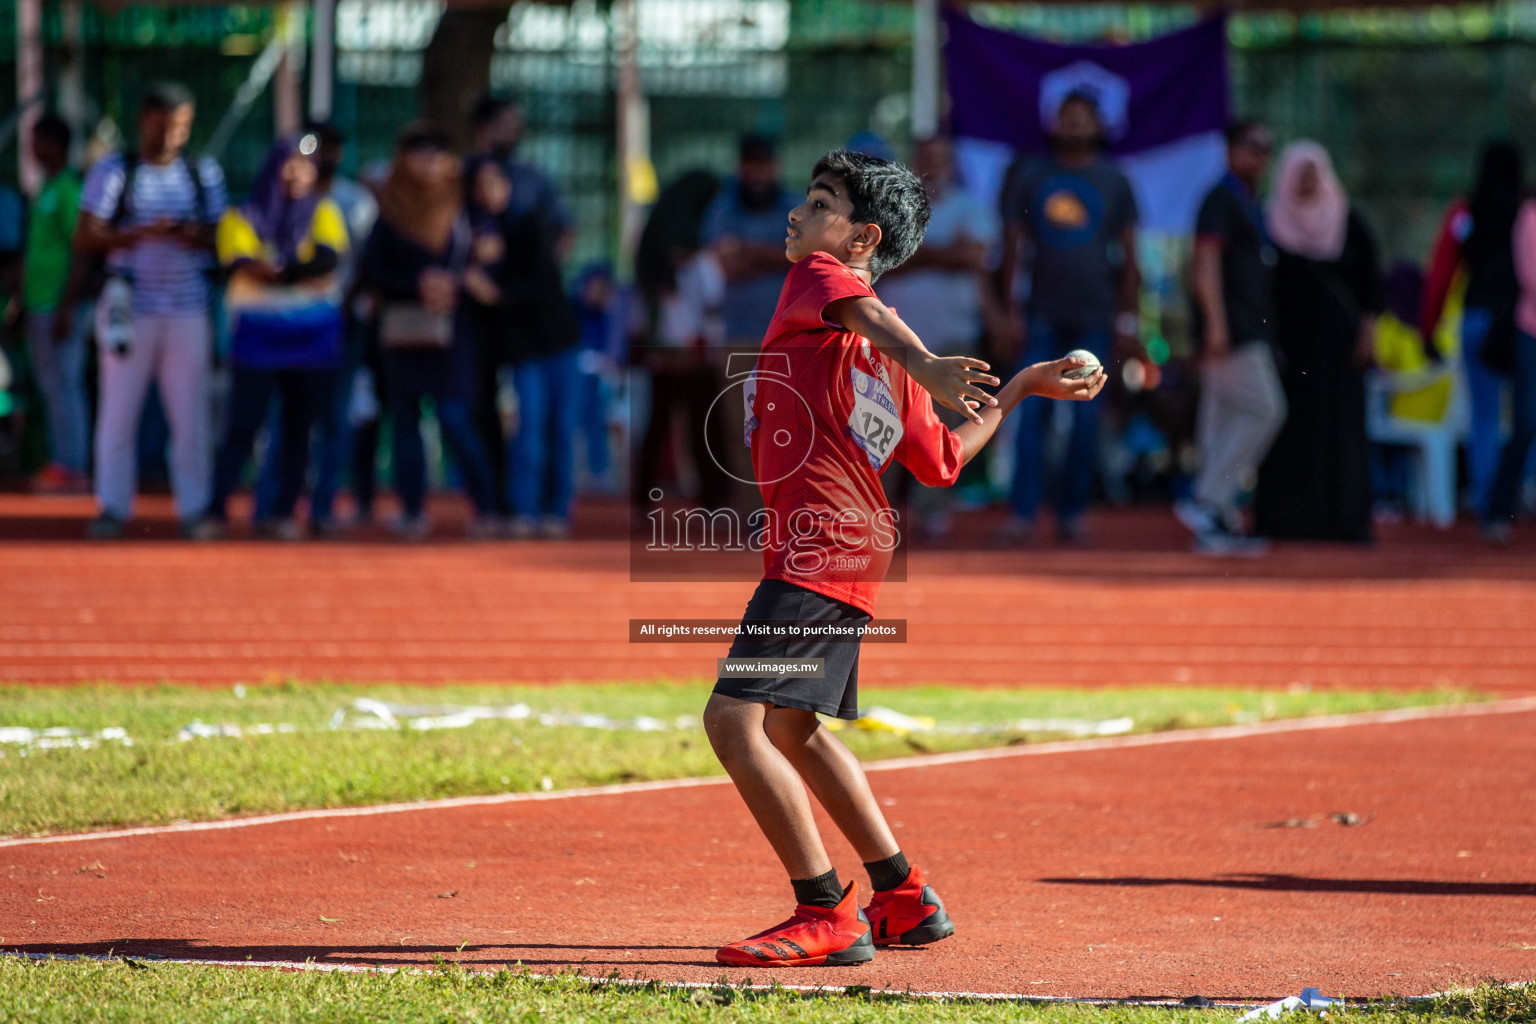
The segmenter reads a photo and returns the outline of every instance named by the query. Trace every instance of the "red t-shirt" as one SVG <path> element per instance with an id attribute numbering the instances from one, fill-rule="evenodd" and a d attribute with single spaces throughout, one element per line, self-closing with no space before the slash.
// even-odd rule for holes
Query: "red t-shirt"
<path id="1" fill-rule="evenodd" d="M 754 530 L 764 549 L 765 578 L 785 581 L 852 605 L 872 615 L 878 590 L 900 535 L 907 526 L 889 506 L 878 477 L 895 457 L 925 486 L 952 485 L 958 477 L 964 456 L 959 438 L 938 419 L 931 398 L 893 360 L 850 331 L 826 319 L 824 309 L 838 299 L 876 294 L 856 272 L 825 253 L 815 253 L 791 267 L 745 393 L 747 441 L 764 503 L 763 519 Z"/>

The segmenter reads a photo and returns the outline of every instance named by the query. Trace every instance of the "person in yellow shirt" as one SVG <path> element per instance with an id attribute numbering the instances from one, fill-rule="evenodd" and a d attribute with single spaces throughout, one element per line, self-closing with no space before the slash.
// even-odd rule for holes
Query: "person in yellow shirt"
<path id="1" fill-rule="evenodd" d="M 1452 370 L 1459 352 L 1460 309 L 1465 289 L 1465 274 L 1458 274 L 1445 296 L 1433 337 L 1426 341 L 1418 325 L 1425 283 L 1423 273 L 1412 263 L 1398 263 L 1388 273 L 1385 286 L 1386 310 L 1377 318 L 1373 347 L 1374 366 L 1399 379 L 1387 402 L 1391 417 L 1437 425 L 1449 414 L 1453 387 Z M 1407 453 L 1399 447 L 1375 445 L 1372 464 L 1376 520 L 1391 521 L 1400 518 L 1407 490 Z M 1420 386 L 1411 385 L 1415 377 L 1421 380 Z"/>
<path id="2" fill-rule="evenodd" d="M 211 502 L 199 535 L 210 540 L 226 533 L 228 499 L 246 466 L 274 393 L 280 402 L 280 449 L 267 457 L 277 459 L 281 485 L 271 521 L 254 524 L 255 533 L 297 540 L 303 535 L 292 514 L 306 476 L 311 427 L 333 394 L 343 357 L 343 317 L 336 270 L 349 245 L 345 221 L 337 203 L 316 191 L 318 138 L 310 134 L 274 143 L 246 203 L 227 212 L 217 228 L 217 248 L 220 264 L 229 276 L 225 304 L 230 323 L 231 390 L 227 425 L 216 454 Z"/>
<path id="3" fill-rule="evenodd" d="M 1385 288 L 1387 309 L 1377 320 L 1374 342 L 1374 362 L 1380 369 L 1404 376 L 1424 375 L 1424 387 L 1395 390 L 1389 402 L 1390 413 L 1395 418 L 1437 423 L 1444 419 L 1450 402 L 1452 383 L 1449 373 L 1435 373 L 1436 368 L 1449 367 L 1447 360 L 1455 357 L 1459 349 L 1455 330 L 1437 329 L 1434 338 L 1426 341 L 1416 325 L 1424 277 L 1415 264 L 1399 263 L 1388 272 Z M 1463 281 L 1453 285 L 1445 303 L 1441 326 L 1446 327 L 1459 318 L 1460 298 L 1466 288 Z"/>

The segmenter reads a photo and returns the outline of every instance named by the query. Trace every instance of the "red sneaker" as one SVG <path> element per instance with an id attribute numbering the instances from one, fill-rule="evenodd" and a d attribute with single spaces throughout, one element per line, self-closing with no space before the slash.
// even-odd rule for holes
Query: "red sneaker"
<path id="1" fill-rule="evenodd" d="M 723 964 L 746 967 L 791 967 L 851 965 L 869 962 L 875 955 L 869 923 L 857 904 L 857 882 L 849 881 L 840 904 L 830 909 L 797 904 L 793 918 L 781 924 L 743 940 L 721 947 L 716 954 L 717 961 Z"/>
<path id="2" fill-rule="evenodd" d="M 33 478 L 31 486 L 34 493 L 50 495 L 74 495 L 90 493 L 90 477 L 86 474 L 71 470 L 57 464 L 49 464 Z"/>
<path id="3" fill-rule="evenodd" d="M 913 866 L 907 879 L 895 889 L 875 892 L 864 912 L 871 925 L 874 943 L 878 946 L 895 944 L 920 945 L 932 943 L 948 937 L 954 933 L 954 925 L 946 913 L 942 902 L 927 882 L 920 868 Z"/>

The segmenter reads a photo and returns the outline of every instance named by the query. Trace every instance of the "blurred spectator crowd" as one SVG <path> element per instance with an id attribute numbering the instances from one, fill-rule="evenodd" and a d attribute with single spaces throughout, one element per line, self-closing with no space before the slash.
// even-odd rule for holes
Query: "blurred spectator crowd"
<path id="1" fill-rule="evenodd" d="M 427 536 L 430 488 L 460 489 L 473 507 L 470 537 L 566 537 L 578 493 L 629 496 L 637 509 L 682 498 L 711 509 L 753 501 L 714 403 L 730 380 L 731 355 L 755 352 L 785 276 L 784 227 L 799 184 L 767 136 L 743 137 L 734 174 L 689 171 L 661 190 L 637 243 L 632 282 L 607 265 L 566 266 L 575 226 L 550 178 L 518 157 L 523 121 L 517 104 L 488 96 L 474 109 L 463 154 L 444 125 L 406 124 L 390 161 L 344 177 L 345 138 L 326 124 L 274 142 L 244 201 L 231 203 L 219 163 L 186 153 L 196 110 L 186 89 L 164 82 L 146 90 L 132 147 L 75 171 L 70 127 L 52 114 L 37 120 L 29 144 L 45 180 L 31 202 L 0 188 L 0 286 L 8 300 L 6 358 L 0 362 L 0 474 L 20 463 L 27 416 L 46 425 L 46 463 L 29 483 L 37 492 L 95 494 L 94 538 L 125 533 L 142 480 L 164 468 L 184 536 L 198 540 L 228 536 L 232 495 L 252 492 L 251 534 L 282 539 L 337 535 L 374 519 L 382 476 L 398 498 L 389 526 L 402 540 Z M 1536 201 L 1527 200 L 1517 148 L 1490 143 L 1466 198 L 1452 205 L 1426 263 L 1383 266 L 1371 231 L 1321 145 L 1298 139 L 1280 149 L 1264 124 L 1244 120 L 1228 128 L 1228 171 L 1201 204 L 1188 270 L 1193 346 L 1169 359 L 1143 343 L 1159 330 L 1142 315 L 1137 203 L 1127 177 L 1104 155 L 1100 115 L 1091 96 L 1071 94 L 1059 106 L 1048 152 L 1020 156 L 993 204 L 965 189 L 950 141 L 932 136 L 903 155 L 926 182 L 933 215 L 917 256 L 880 280 L 879 292 L 937 355 L 981 354 L 1002 370 L 1088 348 L 1112 368 L 1112 386 L 1098 403 L 1027 403 L 1009 425 L 1012 439 L 969 468 L 953 493 L 931 492 L 892 473 L 919 537 L 942 544 L 960 507 L 1005 506 L 995 544 L 1092 543 L 1087 514 L 1094 500 L 1167 502 L 1205 554 L 1262 554 L 1269 538 L 1368 542 L 1375 522 L 1413 514 L 1445 526 L 1470 509 L 1489 543 L 1506 543 L 1524 506 L 1536 423 Z M 883 139 L 862 135 L 847 146 L 895 158 Z"/>

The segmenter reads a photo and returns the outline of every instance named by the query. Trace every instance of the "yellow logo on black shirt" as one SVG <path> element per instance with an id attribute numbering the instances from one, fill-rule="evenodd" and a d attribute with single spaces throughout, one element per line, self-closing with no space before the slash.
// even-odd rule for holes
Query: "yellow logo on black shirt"
<path id="1" fill-rule="evenodd" d="M 1042 211 L 1045 218 L 1052 226 L 1064 229 L 1079 229 L 1088 225 L 1090 218 L 1089 212 L 1080 197 L 1068 190 L 1062 189 L 1053 193 L 1045 200 Z"/>

